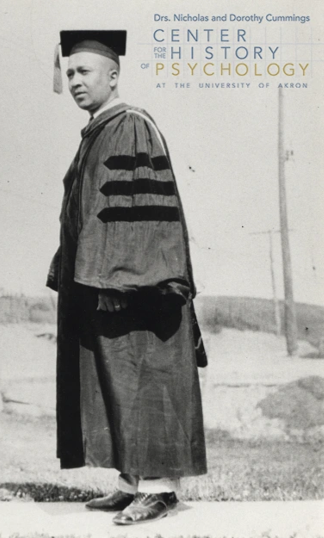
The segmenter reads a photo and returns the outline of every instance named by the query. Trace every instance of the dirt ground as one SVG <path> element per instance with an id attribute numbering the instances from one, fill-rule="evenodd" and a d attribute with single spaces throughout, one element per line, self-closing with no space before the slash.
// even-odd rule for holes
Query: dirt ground
<path id="1" fill-rule="evenodd" d="M 299 357 L 287 357 L 284 337 L 278 338 L 272 334 L 231 329 L 223 329 L 219 334 L 203 333 L 209 360 L 208 367 L 200 370 L 205 422 L 207 428 L 227 431 L 232 437 L 243 439 L 270 438 L 302 440 L 324 438 L 324 360 L 307 358 L 314 350 L 308 342 L 299 341 Z M 36 416 L 55 416 L 55 325 L 12 324 L 0 326 L 0 390 L 2 407 L 8 412 Z"/>
<path id="2" fill-rule="evenodd" d="M 186 500 L 212 500 L 318 499 L 324 496 L 323 464 L 324 426 L 324 360 L 303 358 L 313 350 L 307 342 L 300 342 L 299 357 L 290 358 L 286 354 L 284 340 L 271 334 L 224 329 L 218 334 L 204 334 L 210 365 L 200 371 L 208 451 L 209 471 L 208 476 L 184 481 L 183 493 Z M 39 500 L 83 500 L 115 486 L 116 472 L 102 469 L 84 469 L 64 472 L 59 470 L 55 450 L 55 326 L 33 325 L 1 326 L 0 337 L 2 411 L 0 420 L 0 499 L 16 497 Z"/>
<path id="3" fill-rule="evenodd" d="M 322 442 L 299 442 L 295 443 L 277 440 L 267 440 L 233 439 L 226 431 L 206 429 L 208 475 L 182 480 L 181 497 L 185 500 L 247 501 L 321 499 L 324 495 L 324 448 Z M 0 415 L 1 438 L 0 449 L 0 500 L 10 500 L 14 499 L 44 501 L 83 501 L 111 490 L 115 487 L 118 473 L 114 470 L 86 468 L 70 470 L 60 470 L 58 461 L 55 457 L 55 419 L 51 417 L 36 417 L 4 412 Z"/>

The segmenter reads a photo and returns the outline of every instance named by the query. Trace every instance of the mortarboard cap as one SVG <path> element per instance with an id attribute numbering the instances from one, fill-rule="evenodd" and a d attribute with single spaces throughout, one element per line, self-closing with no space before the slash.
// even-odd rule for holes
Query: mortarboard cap
<path id="1" fill-rule="evenodd" d="M 107 31 L 103 30 L 72 30 L 70 31 L 61 31 L 60 33 L 62 54 L 65 57 L 79 51 L 89 51 L 104 55 L 112 54 L 118 62 L 118 56 L 125 55 L 126 47 L 126 31 L 122 30 L 111 30 Z"/>
<path id="2" fill-rule="evenodd" d="M 125 55 L 126 49 L 126 40 L 127 32 L 124 30 L 66 30 L 60 32 L 61 46 L 62 56 L 65 57 L 78 52 L 91 52 L 105 56 L 112 59 L 119 64 L 119 55 Z M 59 46 L 55 48 L 54 69 L 54 91 L 57 93 L 62 93 L 62 82 L 59 52 Z"/>

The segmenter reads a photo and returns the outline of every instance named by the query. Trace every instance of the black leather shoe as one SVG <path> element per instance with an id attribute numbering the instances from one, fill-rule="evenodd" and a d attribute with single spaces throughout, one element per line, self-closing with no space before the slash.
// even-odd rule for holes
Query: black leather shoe
<path id="1" fill-rule="evenodd" d="M 108 511 L 119 511 L 124 509 L 131 504 L 134 498 L 134 494 L 129 494 L 117 489 L 111 494 L 107 496 L 93 499 L 86 503 L 86 508 L 90 509 L 94 509 Z"/>
<path id="2" fill-rule="evenodd" d="M 150 494 L 142 493 L 136 493 L 133 502 L 121 512 L 113 518 L 113 522 L 118 525 L 130 525 L 157 520 L 168 515 L 169 512 L 174 509 L 178 502 L 178 500 L 174 492 L 169 493 Z"/>

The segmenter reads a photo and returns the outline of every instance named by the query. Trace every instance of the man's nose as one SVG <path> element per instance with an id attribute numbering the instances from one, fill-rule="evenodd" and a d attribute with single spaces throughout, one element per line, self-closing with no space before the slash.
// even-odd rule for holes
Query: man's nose
<path id="1" fill-rule="evenodd" d="M 74 88 L 80 85 L 81 83 L 81 78 L 79 74 L 77 73 L 72 76 L 74 77 L 71 77 L 69 83 L 70 81 L 70 87 L 73 88 Z"/>

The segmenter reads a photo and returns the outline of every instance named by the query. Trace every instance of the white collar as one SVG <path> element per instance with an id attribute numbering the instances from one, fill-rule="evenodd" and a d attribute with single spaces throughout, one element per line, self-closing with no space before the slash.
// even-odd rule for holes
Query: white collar
<path id="1" fill-rule="evenodd" d="M 121 98 L 117 97 L 115 98 L 104 106 L 96 111 L 92 115 L 93 118 L 97 118 L 100 114 L 113 107 L 121 103 L 123 103 L 122 102 Z"/>

